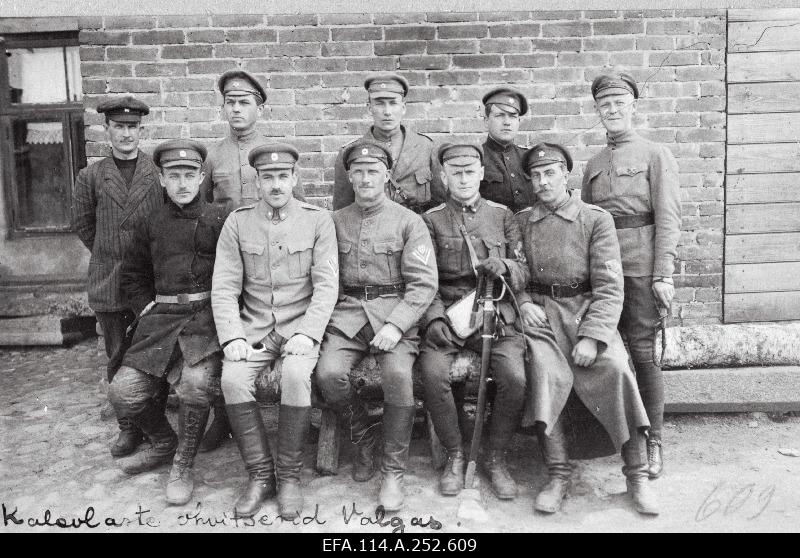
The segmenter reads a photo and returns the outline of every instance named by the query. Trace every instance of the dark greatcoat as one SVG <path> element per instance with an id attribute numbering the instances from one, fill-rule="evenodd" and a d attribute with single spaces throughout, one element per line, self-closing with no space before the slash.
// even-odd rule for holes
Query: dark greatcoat
<path id="1" fill-rule="evenodd" d="M 122 288 L 137 316 L 157 295 L 175 295 L 210 291 L 217 243 L 226 215 L 226 207 L 206 203 L 199 194 L 194 200 L 182 208 L 169 201 L 138 227 L 134 241 L 125 258 L 122 270 Z M 186 364 L 193 365 L 220 350 L 209 299 L 184 304 L 170 303 L 158 303 L 139 319 L 131 344 L 122 363 L 157 377 L 163 376 L 170 366 L 175 348 L 179 347 Z"/>
<path id="2" fill-rule="evenodd" d="M 523 427 L 538 421 L 546 423 L 548 434 L 564 408 L 572 389 L 586 408 L 602 425 L 618 453 L 630 436 L 630 431 L 650 426 L 617 326 L 623 303 L 623 278 L 618 244 L 613 219 L 606 211 L 583 202 L 573 191 L 568 202 L 553 213 L 540 203 L 517 214 L 522 231 L 525 253 L 531 273 L 531 281 L 544 284 L 568 285 L 577 282 L 589 282 L 592 291 L 577 296 L 560 298 L 540 294 L 526 293 L 527 300 L 544 307 L 550 327 L 525 329 L 531 356 L 530 369 L 531 398 L 528 402 L 523 419 Z M 590 367 L 579 367 L 572 362 L 571 351 L 581 336 L 598 340 L 598 357 Z"/>
<path id="3" fill-rule="evenodd" d="M 113 312 L 125 310 L 128 306 L 120 288 L 120 278 L 123 258 L 132 241 L 136 226 L 164 203 L 164 194 L 158 180 L 158 172 L 149 155 L 139 151 L 130 189 L 126 184 L 112 157 L 107 157 L 81 170 L 76 178 L 73 208 L 73 219 L 78 236 L 91 253 L 88 272 L 88 299 L 90 307 L 97 312 Z"/>

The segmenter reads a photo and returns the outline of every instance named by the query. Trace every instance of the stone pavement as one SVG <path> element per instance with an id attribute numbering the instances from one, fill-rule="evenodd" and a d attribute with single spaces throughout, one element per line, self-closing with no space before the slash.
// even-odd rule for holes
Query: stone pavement
<path id="1" fill-rule="evenodd" d="M 572 487 L 561 514 L 546 516 L 532 513 L 533 498 L 546 479 L 534 438 L 518 434 L 510 459 L 511 472 L 519 482 L 521 496 L 512 502 L 499 502 L 482 483 L 479 502 L 463 496 L 447 498 L 436 494 L 436 473 L 431 469 L 427 439 L 414 439 L 407 481 L 407 507 L 394 518 L 377 518 L 374 507 L 378 478 L 362 485 L 350 479 L 350 446 L 343 439 L 340 474 L 332 477 L 319 476 L 314 470 L 315 441 L 307 441 L 305 477 L 307 502 L 305 524 L 295 525 L 276 519 L 277 505 L 268 501 L 252 525 L 231 519 L 232 504 L 246 477 L 235 445 L 231 439 L 216 451 L 197 456 L 195 498 L 189 506 L 166 506 L 163 494 L 169 468 L 131 477 L 117 469 L 107 449 L 117 430 L 115 422 L 99 418 L 105 401 L 98 385 L 103 373 L 93 338 L 69 348 L 0 349 L 0 498 L 4 515 L 1 531 L 146 531 L 391 532 L 422 534 L 435 531 L 466 534 L 478 531 L 512 532 L 633 531 L 800 531 L 800 458 L 780 453 L 800 447 L 800 417 L 789 415 L 739 414 L 669 415 L 665 430 L 666 475 L 653 483 L 661 500 L 662 514 L 657 518 L 642 518 L 634 511 L 626 495 L 620 459 L 613 457 L 577 462 Z M 264 409 L 271 437 L 275 436 L 276 407 Z M 56 525 L 60 517 L 67 527 Z"/>

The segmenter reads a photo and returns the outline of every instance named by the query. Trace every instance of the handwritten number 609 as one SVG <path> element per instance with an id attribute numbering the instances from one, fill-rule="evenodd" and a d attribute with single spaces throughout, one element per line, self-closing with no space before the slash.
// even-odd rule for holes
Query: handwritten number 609
<path id="1" fill-rule="evenodd" d="M 719 511 L 724 505 L 716 495 L 725 486 L 725 482 L 721 482 L 712 490 L 698 509 L 695 518 L 696 522 L 701 522 L 707 519 Z M 755 483 L 751 483 L 739 488 L 728 501 L 722 512 L 725 517 L 740 510 L 748 501 L 753 494 L 756 487 Z M 756 513 L 746 518 L 751 520 L 759 516 L 766 508 L 771 500 L 775 490 L 775 485 L 770 485 L 761 490 L 756 497 L 757 502 L 760 507 Z"/>

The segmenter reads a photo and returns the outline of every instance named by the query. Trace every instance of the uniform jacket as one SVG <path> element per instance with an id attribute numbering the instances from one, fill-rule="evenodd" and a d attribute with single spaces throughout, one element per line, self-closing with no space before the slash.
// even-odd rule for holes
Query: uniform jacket
<path id="1" fill-rule="evenodd" d="M 484 198 L 507 206 L 515 213 L 535 203 L 535 197 L 522 165 L 522 158 L 527 149 L 514 144 L 503 146 L 488 136 L 483 145 L 484 157 L 484 176 L 480 186 L 480 193 Z"/>
<path id="2" fill-rule="evenodd" d="M 440 177 L 441 168 L 439 164 L 433 140 L 427 136 L 413 131 L 405 126 L 401 126 L 404 137 L 401 154 L 394 162 L 391 171 L 392 180 L 402 191 L 402 195 L 391 182 L 386 185 L 386 193 L 388 198 L 404 206 L 410 207 L 418 213 L 446 200 L 446 193 Z M 346 145 L 339 152 L 335 164 L 335 170 L 333 196 L 333 209 L 337 210 L 345 207 L 354 202 L 355 196 L 344 165 L 343 156 Z M 371 129 L 360 139 L 376 140 Z"/>
<path id="3" fill-rule="evenodd" d="M 76 178 L 73 217 L 78 236 L 91 253 L 88 272 L 88 299 L 90 307 L 97 312 L 121 311 L 127 308 L 126 301 L 120 289 L 120 277 L 123 259 L 128 248 L 131 244 L 137 224 L 163 204 L 164 195 L 158 179 L 158 172 L 149 155 L 139 151 L 130 190 L 111 156 L 105 158 L 81 170 Z"/>
<path id="4" fill-rule="evenodd" d="M 368 322 L 376 333 L 387 322 L 395 325 L 405 333 L 420 320 L 436 294 L 438 281 L 436 260 L 429 233 L 421 217 L 385 197 L 378 205 L 363 210 L 354 203 L 333 213 L 338 245 L 341 286 L 385 285 L 405 283 L 405 293 L 401 296 L 390 295 L 366 301 L 342 294 L 333 313 L 330 324 L 352 339 Z"/>
<path id="5" fill-rule="evenodd" d="M 252 344 L 260 342 L 274 330 L 286 339 L 296 334 L 303 334 L 320 343 L 336 301 L 338 292 L 338 265 L 335 231 L 330 213 L 315 206 L 292 198 L 282 209 L 274 210 L 264 201 L 238 209 L 229 215 L 219 239 L 213 278 L 212 306 L 220 344 L 241 338 Z"/>
<path id="6" fill-rule="evenodd" d="M 608 136 L 608 145 L 588 162 L 583 178 L 581 195 L 584 201 L 600 206 L 615 216 L 646 213 L 653 213 L 655 224 L 636 228 L 618 229 L 617 233 L 621 250 L 624 275 L 633 277 L 652 276 L 670 277 L 673 273 L 681 226 L 680 190 L 677 165 L 671 152 L 666 147 L 642 138 L 632 130 L 615 136 Z"/>
<path id="7" fill-rule="evenodd" d="M 468 248 L 458 227 L 463 224 L 480 261 L 488 257 L 500 257 L 508 267 L 507 282 L 516 294 L 524 293 L 529 277 L 528 267 L 524 261 L 522 238 L 519 227 L 511 211 L 503 205 L 479 197 L 468 209 L 452 199 L 427 211 L 423 216 L 433 242 L 439 274 L 439 288 L 433 302 L 424 315 L 423 323 L 426 327 L 434 319 L 445 319 L 446 308 L 476 288 L 476 276 L 471 264 Z M 500 310 L 506 323 L 512 324 L 517 316 L 509 296 L 500 302 Z"/>
<path id="8" fill-rule="evenodd" d="M 206 203 L 199 194 L 193 201 L 181 208 L 169 200 L 159 209 L 140 224 L 123 263 L 121 285 L 133 311 L 138 314 L 158 295 L 175 295 L 210 291 L 216 244 L 225 219 L 225 209 Z M 192 366 L 220 349 L 212 316 L 210 301 L 206 299 L 185 304 L 158 303 L 140 318 L 123 363 L 156 376 L 162 376 L 166 371 L 175 346 L 179 345 L 185 362 Z"/>
<path id="9" fill-rule="evenodd" d="M 205 176 L 200 188 L 206 200 L 225 207 L 228 212 L 240 207 L 258 202 L 261 198 L 261 191 L 258 184 L 256 170 L 249 165 L 248 154 L 253 148 L 273 140 L 264 136 L 256 130 L 240 135 L 235 134 L 229 129 L 229 134 L 209 149 L 204 168 Z M 303 188 L 299 183 L 293 193 L 295 198 L 304 201 Z"/>
<path id="10" fill-rule="evenodd" d="M 616 326 L 622 309 L 624 283 L 616 234 L 612 217 L 601 208 L 584 203 L 575 192 L 571 192 L 569 201 L 553 213 L 540 203 L 517 214 L 522 230 L 525 252 L 533 282 L 564 285 L 585 281 L 591 285 L 591 292 L 567 298 L 554 298 L 547 295 L 527 293 L 526 298 L 544 307 L 549 324 L 545 331 L 534 329 L 529 337 L 540 341 L 531 345 L 533 376 L 531 391 L 533 397 L 543 401 L 546 408 L 540 409 L 538 419 L 551 426 L 562 411 L 572 388 L 586 407 L 603 426 L 618 451 L 626 440 L 631 426 L 648 426 L 647 420 L 633 375 L 627 367 L 627 356 Z M 575 366 L 571 358 L 572 349 L 582 336 L 598 340 L 598 355 L 606 351 L 614 357 L 614 361 L 600 360 L 586 368 Z M 544 394 L 536 375 L 549 374 L 551 393 Z"/>

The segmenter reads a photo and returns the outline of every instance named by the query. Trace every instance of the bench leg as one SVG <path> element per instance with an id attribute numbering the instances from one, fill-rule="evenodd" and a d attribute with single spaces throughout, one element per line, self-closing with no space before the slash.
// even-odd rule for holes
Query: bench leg
<path id="1" fill-rule="evenodd" d="M 432 463 L 434 470 L 438 470 L 442 468 L 446 461 L 446 456 L 444 448 L 439 439 L 435 431 L 430 413 L 426 412 L 426 418 L 430 440 L 431 456 Z"/>
<path id="2" fill-rule="evenodd" d="M 338 472 L 338 467 L 340 444 L 340 426 L 338 414 L 333 409 L 324 408 L 322 412 L 319 431 L 317 458 L 317 469 L 320 474 L 325 475 L 336 475 Z"/>

